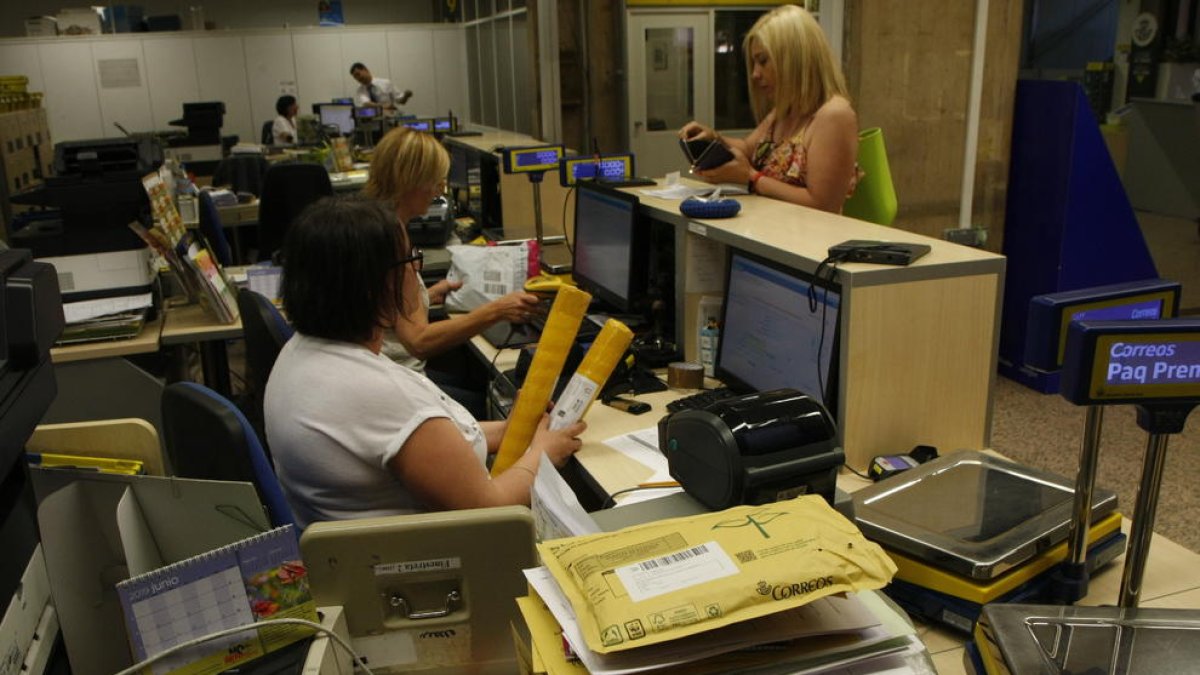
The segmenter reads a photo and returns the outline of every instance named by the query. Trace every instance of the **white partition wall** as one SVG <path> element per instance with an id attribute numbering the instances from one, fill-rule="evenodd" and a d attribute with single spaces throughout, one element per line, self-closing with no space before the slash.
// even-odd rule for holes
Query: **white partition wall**
<path id="1" fill-rule="evenodd" d="M 441 115 L 450 110 L 467 120 L 470 106 L 463 27 L 450 24 L 400 24 L 358 27 L 130 34 L 47 38 L 13 38 L 0 40 L 0 73 L 28 75 L 31 91 L 42 91 L 54 141 L 120 136 L 114 121 L 131 131 L 167 129 L 169 121 L 181 117 L 183 102 L 220 100 L 226 105 L 223 133 L 257 143 L 263 123 L 274 119 L 276 97 L 286 93 L 298 96 L 302 114 L 310 112 L 312 103 L 351 96 L 358 86 L 348 73 L 351 62 L 362 61 L 376 74 L 415 92 L 405 112 L 421 115 Z"/>

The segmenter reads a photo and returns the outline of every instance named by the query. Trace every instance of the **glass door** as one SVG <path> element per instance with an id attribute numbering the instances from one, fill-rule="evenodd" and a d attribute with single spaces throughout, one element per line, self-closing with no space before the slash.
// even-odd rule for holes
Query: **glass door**
<path id="1" fill-rule="evenodd" d="M 670 171 L 686 171 L 688 164 L 678 145 L 677 132 L 687 122 L 694 119 L 709 125 L 713 124 L 711 39 L 710 34 L 711 18 L 708 12 L 635 13 L 629 15 L 628 27 L 629 101 L 630 145 L 636 159 L 638 175 L 661 176 Z"/>

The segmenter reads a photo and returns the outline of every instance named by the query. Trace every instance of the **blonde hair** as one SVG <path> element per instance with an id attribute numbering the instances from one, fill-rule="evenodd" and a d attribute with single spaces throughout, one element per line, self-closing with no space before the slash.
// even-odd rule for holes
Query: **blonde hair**
<path id="1" fill-rule="evenodd" d="M 756 42 L 764 49 L 775 69 L 776 79 L 774 108 L 777 118 L 796 113 L 802 118 L 810 116 L 835 95 L 848 96 L 845 80 L 819 24 L 811 14 L 799 6 L 783 4 L 760 17 L 746 35 L 743 44 L 747 70 L 747 79 L 751 80 L 754 64 L 751 54 L 751 46 Z M 750 90 L 752 105 L 756 119 L 761 121 L 772 109 L 771 102 L 752 86 Z"/>
<path id="2" fill-rule="evenodd" d="M 375 148 L 371 160 L 368 181 L 364 189 L 367 196 L 394 205 L 406 194 L 422 187 L 431 185 L 446 178 L 450 167 L 450 158 L 444 147 L 430 134 L 411 130 L 405 127 L 397 127 L 385 135 Z"/>

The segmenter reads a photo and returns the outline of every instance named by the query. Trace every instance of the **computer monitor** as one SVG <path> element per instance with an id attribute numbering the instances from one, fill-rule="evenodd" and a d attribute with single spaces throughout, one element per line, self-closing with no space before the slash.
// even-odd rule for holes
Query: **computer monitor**
<path id="1" fill-rule="evenodd" d="M 605 155 L 598 158 L 594 157 L 575 157 L 562 159 L 559 166 L 560 184 L 564 187 L 574 186 L 579 180 L 611 180 L 616 181 L 634 175 L 634 160 L 631 154 Z"/>
<path id="2" fill-rule="evenodd" d="M 579 184 L 576 202 L 572 276 L 578 286 L 618 312 L 629 313 L 641 310 L 640 300 L 645 294 L 646 245 L 642 230 L 638 223 L 639 200 L 635 195 L 585 182 Z"/>
<path id="3" fill-rule="evenodd" d="M 840 286 L 731 247 L 726 282 L 726 290 L 720 336 L 714 365 L 716 377 L 737 391 L 764 391 L 785 387 L 794 388 L 819 400 L 837 418 L 836 393 L 839 312 L 841 300 Z"/>
<path id="4" fill-rule="evenodd" d="M 351 135 L 354 131 L 354 109 L 353 105 L 332 104 L 322 104 L 319 109 L 319 117 L 322 126 L 336 126 L 341 134 L 346 135 Z"/>
<path id="5" fill-rule="evenodd" d="M 373 120 L 379 117 L 380 109 L 375 107 L 359 107 L 354 109 L 354 117 L 358 120 Z"/>
<path id="6" fill-rule="evenodd" d="M 334 104 L 341 105 L 354 105 L 354 99 L 346 96 L 345 98 L 335 98 L 330 101 Z"/>
<path id="7" fill-rule="evenodd" d="M 464 188 L 469 187 L 470 181 L 470 170 L 471 166 L 470 153 L 465 147 L 457 144 L 449 144 L 449 152 L 451 161 L 448 179 L 449 186 L 453 188 Z"/>
<path id="8" fill-rule="evenodd" d="M 426 118 L 420 119 L 406 120 L 402 122 L 403 126 L 416 131 L 429 132 L 433 132 L 433 119 Z"/>

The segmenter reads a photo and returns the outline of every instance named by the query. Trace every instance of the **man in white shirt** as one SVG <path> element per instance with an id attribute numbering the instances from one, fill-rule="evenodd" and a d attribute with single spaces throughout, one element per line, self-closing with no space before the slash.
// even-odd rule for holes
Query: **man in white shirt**
<path id="1" fill-rule="evenodd" d="M 389 80 L 382 78 L 374 78 L 368 68 L 360 62 L 355 62 L 350 69 L 350 73 L 360 85 L 355 96 L 356 105 L 360 107 L 374 107 L 392 111 L 396 106 L 405 104 L 412 95 L 411 90 L 405 90 L 400 94 Z"/>

